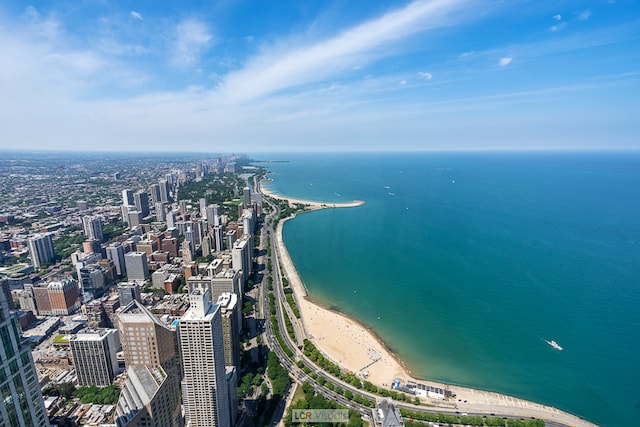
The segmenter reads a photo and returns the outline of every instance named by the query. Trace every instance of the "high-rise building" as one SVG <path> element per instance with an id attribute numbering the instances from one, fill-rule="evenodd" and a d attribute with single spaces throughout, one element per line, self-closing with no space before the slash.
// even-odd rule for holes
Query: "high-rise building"
<path id="1" fill-rule="evenodd" d="M 217 304 L 220 308 L 221 312 L 224 347 L 225 365 L 240 368 L 240 338 L 239 334 L 241 321 L 241 312 L 238 303 L 238 295 L 234 293 L 223 293 L 217 300 Z"/>
<path id="2" fill-rule="evenodd" d="M 119 349 L 119 342 L 117 330 L 112 329 L 103 329 L 99 330 L 94 330 L 72 336 L 69 342 L 71 349 L 79 386 L 88 386 L 93 385 L 102 387 L 111 385 L 118 369 L 118 365 L 116 353 Z"/>
<path id="3" fill-rule="evenodd" d="M 94 217 L 86 216 L 82 218 L 82 220 L 84 233 L 87 239 L 94 239 L 100 242 L 104 241 L 102 222 L 99 217 Z"/>
<path id="4" fill-rule="evenodd" d="M 64 316 L 72 314 L 80 308 L 79 288 L 77 282 L 69 277 L 60 281 L 55 281 L 51 282 L 47 285 L 49 300 L 51 308 L 51 314 L 55 316 Z"/>
<path id="5" fill-rule="evenodd" d="M 163 222 L 167 221 L 166 220 L 166 213 L 164 203 L 160 202 L 156 202 L 154 205 L 155 207 L 156 221 Z"/>
<path id="6" fill-rule="evenodd" d="M 111 245 L 107 246 L 106 251 L 108 259 L 112 260 L 115 266 L 118 276 L 122 276 L 126 269 L 124 257 L 125 253 L 124 248 L 119 242 Z"/>
<path id="7" fill-rule="evenodd" d="M 165 216 L 168 230 L 169 229 L 172 228 L 174 228 L 176 223 L 175 218 L 175 213 L 172 211 L 168 211 Z"/>
<path id="8" fill-rule="evenodd" d="M 41 316 L 48 315 L 52 315 L 51 306 L 48 289 L 47 286 L 39 285 L 25 284 L 24 286 L 25 290 L 30 291 L 33 295 L 35 301 L 36 313 Z"/>
<path id="9" fill-rule="evenodd" d="M 142 213 L 143 218 L 148 216 L 150 214 L 149 201 L 149 197 L 147 191 L 139 191 L 134 194 L 134 202 L 136 209 Z"/>
<path id="10" fill-rule="evenodd" d="M 219 297 L 225 293 L 234 293 L 238 295 L 240 300 L 242 296 L 241 289 L 241 275 L 238 271 L 231 269 L 224 269 L 212 276 L 206 276 L 198 275 L 187 278 L 187 285 L 190 293 L 197 289 L 204 290 L 208 290 L 211 299 L 217 301 Z"/>
<path id="11" fill-rule="evenodd" d="M 4 293 L 0 293 L 0 339 L 2 343 L 0 351 L 0 424 L 8 426 L 25 426 L 48 427 L 49 423 L 45 408 L 37 375 L 28 343 L 21 340 L 18 330 L 18 323 L 15 315 L 9 311 L 9 303 L 6 299 Z"/>
<path id="12" fill-rule="evenodd" d="M 128 224 L 130 227 L 134 227 L 139 225 L 143 223 L 143 219 L 144 217 L 142 211 L 140 211 L 135 208 L 132 210 L 128 210 L 127 215 L 128 220 Z"/>
<path id="13" fill-rule="evenodd" d="M 149 277 L 148 260 L 146 253 L 142 252 L 129 252 L 124 256 L 126 268 L 127 276 L 128 281 L 145 281 Z"/>
<path id="14" fill-rule="evenodd" d="M 160 186 L 159 184 L 153 184 L 148 187 L 148 192 L 150 196 L 151 203 L 154 204 L 161 203 Z"/>
<path id="15" fill-rule="evenodd" d="M 252 260 L 251 251 L 253 239 L 249 236 L 245 235 L 240 239 L 235 241 L 232 250 L 232 261 L 233 269 L 241 271 L 243 275 L 243 281 L 246 282 L 252 273 Z"/>
<path id="16" fill-rule="evenodd" d="M 180 391 L 180 373 L 176 331 L 164 325 L 138 301 L 133 301 L 118 313 L 118 324 L 128 377 L 124 384 L 116 409 L 116 424 L 120 427 L 144 426 L 153 427 L 179 427 L 183 425 L 181 412 Z"/>
<path id="17" fill-rule="evenodd" d="M 243 192 L 243 208 L 246 209 L 250 207 L 251 205 L 251 191 L 249 187 L 244 187 Z"/>
<path id="18" fill-rule="evenodd" d="M 102 248 L 99 240 L 95 239 L 88 239 L 83 242 L 83 252 L 88 253 L 94 253 L 101 254 L 102 252 Z"/>
<path id="19" fill-rule="evenodd" d="M 52 233 L 45 233 L 43 234 L 38 234 L 28 239 L 28 247 L 32 263 L 35 268 L 38 268 L 45 264 L 55 262 L 55 256 L 52 238 Z"/>
<path id="20" fill-rule="evenodd" d="M 159 179 L 160 195 L 160 201 L 163 203 L 168 203 L 172 201 L 170 195 L 170 186 L 169 182 L 166 181 L 168 180 L 161 179 L 160 181 Z"/>
<path id="21" fill-rule="evenodd" d="M 125 283 L 119 283 L 117 287 L 121 307 L 125 307 L 134 300 L 140 302 L 141 298 L 140 286 L 134 282 L 129 282 Z"/>
<path id="22" fill-rule="evenodd" d="M 226 246 L 228 249 L 232 249 L 234 244 L 237 239 L 237 235 L 235 230 L 231 229 L 228 229 L 225 235 L 225 242 Z"/>
<path id="23" fill-rule="evenodd" d="M 222 320 L 219 306 L 211 303 L 208 290 L 197 289 L 190 293 L 190 307 L 180 320 L 178 326 L 179 345 L 183 369 L 182 391 L 186 422 L 189 427 L 225 427 L 231 425 L 230 404 L 224 362 L 224 343 L 222 335 Z"/>
<path id="24" fill-rule="evenodd" d="M 237 375 L 238 369 L 234 366 L 225 366 L 226 380 L 228 388 L 229 402 L 231 423 L 232 427 L 236 423 L 238 412 L 238 408 L 237 389 L 238 379 Z"/>
<path id="25" fill-rule="evenodd" d="M 126 189 L 122 191 L 122 204 L 125 205 L 134 205 L 134 200 L 133 191 L 130 189 Z"/>
<path id="26" fill-rule="evenodd" d="M 88 265 L 78 268 L 78 276 L 83 296 L 83 301 L 88 301 L 95 298 L 101 297 L 106 292 L 106 282 L 103 269 L 97 264 L 88 264 Z"/>

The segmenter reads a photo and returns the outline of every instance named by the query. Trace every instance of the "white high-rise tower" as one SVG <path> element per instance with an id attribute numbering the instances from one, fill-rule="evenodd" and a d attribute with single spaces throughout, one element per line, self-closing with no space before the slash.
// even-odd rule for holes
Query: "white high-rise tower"
<path id="1" fill-rule="evenodd" d="M 194 289 L 190 295 L 190 308 L 179 321 L 178 330 L 183 371 L 182 389 L 186 425 L 192 427 L 225 427 L 231 425 L 229 397 L 225 371 L 224 348 L 221 313 L 218 305 L 212 304 L 207 289 Z"/>

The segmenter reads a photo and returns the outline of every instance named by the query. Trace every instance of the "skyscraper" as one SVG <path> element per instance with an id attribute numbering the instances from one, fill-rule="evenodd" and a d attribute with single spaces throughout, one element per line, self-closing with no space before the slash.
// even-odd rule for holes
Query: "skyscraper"
<path id="1" fill-rule="evenodd" d="M 117 331 L 113 329 L 100 329 L 78 334 L 72 337 L 69 342 L 72 352 L 74 364 L 79 386 L 86 386 L 94 385 L 103 387 L 111 385 L 118 369 L 118 364 L 116 356 L 119 345 L 119 341 Z"/>
<path id="2" fill-rule="evenodd" d="M 112 260 L 115 266 L 117 274 L 120 276 L 126 271 L 124 256 L 125 254 L 124 247 L 118 242 L 111 245 L 107 246 L 106 251 L 108 259 Z"/>
<path id="3" fill-rule="evenodd" d="M 30 349 L 26 341 L 21 341 L 18 331 L 18 324 L 14 314 L 9 312 L 8 302 L 5 297 L 4 293 L 0 293 L 0 337 L 2 344 L 0 352 L 0 424 L 10 426 L 25 426 L 48 427 L 49 425 L 37 376 Z"/>
<path id="4" fill-rule="evenodd" d="M 145 281 L 149 277 L 148 262 L 146 253 L 142 252 L 129 252 L 124 256 L 126 268 L 127 275 L 127 279 L 131 281 L 135 280 L 138 281 Z"/>
<path id="5" fill-rule="evenodd" d="M 134 202 L 133 191 L 129 189 L 126 189 L 122 191 L 122 195 L 123 205 L 134 205 Z"/>
<path id="6" fill-rule="evenodd" d="M 158 184 L 153 184 L 148 187 L 148 192 L 150 196 L 151 202 L 151 203 L 155 204 L 161 202 L 160 189 L 160 185 Z"/>
<path id="7" fill-rule="evenodd" d="M 243 208 L 249 208 L 251 205 L 251 191 L 249 187 L 245 187 L 243 190 Z"/>
<path id="8" fill-rule="evenodd" d="M 160 181 L 159 179 L 160 193 L 160 201 L 163 203 L 167 203 L 172 201 L 170 195 L 170 186 L 169 182 L 166 181 L 168 180 L 161 179 Z"/>
<path id="9" fill-rule="evenodd" d="M 134 194 L 134 203 L 137 210 L 141 212 L 143 217 L 147 217 L 150 213 L 149 202 L 149 197 L 147 191 L 139 191 Z"/>
<path id="10" fill-rule="evenodd" d="M 86 216 L 82 218 L 82 220 L 84 233 L 87 239 L 94 239 L 100 242 L 104 241 L 102 223 L 100 217 L 92 217 Z"/>
<path id="11" fill-rule="evenodd" d="M 39 268 L 44 264 L 55 262 L 55 256 L 52 238 L 52 233 L 45 233 L 43 234 L 38 234 L 28 239 L 28 246 L 31 259 L 35 268 Z"/>
<path id="12" fill-rule="evenodd" d="M 116 424 L 120 427 L 144 426 L 153 427 L 182 427 L 180 393 L 180 378 L 176 332 L 163 324 L 138 301 L 132 301 L 117 315 L 118 323 L 128 376 L 121 393 L 116 410 Z"/>
<path id="13" fill-rule="evenodd" d="M 220 308 L 222 320 L 224 348 L 225 365 L 240 368 L 240 338 L 239 334 L 241 318 L 241 313 L 238 304 L 238 295 L 234 293 L 224 293 L 217 299 L 217 304 Z"/>
<path id="14" fill-rule="evenodd" d="M 222 320 L 219 306 L 211 303 L 208 290 L 195 289 L 190 294 L 190 307 L 183 317 L 179 321 L 178 329 L 181 357 L 183 365 L 183 378 L 182 383 L 183 401 L 187 425 L 193 427 L 225 427 L 231 425 L 229 397 L 224 364 L 224 346 L 222 330 Z"/>
<path id="15" fill-rule="evenodd" d="M 129 282 L 125 283 L 119 283 L 117 286 L 118 293 L 121 307 L 125 307 L 131 302 L 135 300 L 139 302 L 141 301 L 141 296 L 140 287 L 137 283 L 133 282 Z"/>

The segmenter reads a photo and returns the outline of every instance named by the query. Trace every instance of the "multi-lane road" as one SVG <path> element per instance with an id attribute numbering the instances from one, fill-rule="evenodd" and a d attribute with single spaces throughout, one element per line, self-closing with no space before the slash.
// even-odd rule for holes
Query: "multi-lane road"
<path id="1" fill-rule="evenodd" d="M 270 320 L 268 292 L 263 280 L 259 294 L 259 312 L 265 320 L 264 339 L 270 349 L 274 351 L 281 363 L 298 383 L 309 382 L 317 393 L 344 406 L 358 410 L 367 419 L 372 420 L 373 413 L 371 408 L 348 399 L 328 388 L 326 384 L 332 383 L 334 389 L 340 387 L 344 390 L 349 390 L 354 396 L 359 395 L 365 399 L 375 401 L 381 397 L 359 389 L 332 376 L 324 371 L 305 356 L 300 349 L 304 339 L 304 329 L 294 315 L 286 300 L 281 278 L 277 240 L 274 229 L 274 219 L 278 217 L 280 213 L 278 206 L 267 199 L 266 202 L 271 206 L 272 210 L 266 218 L 262 230 L 261 242 L 264 246 L 268 240 L 271 246 L 270 259 L 272 267 L 273 293 L 275 299 L 276 317 L 277 325 L 284 344 L 293 352 L 293 360 L 287 355 L 276 338 Z M 402 402 L 395 402 L 397 407 L 408 410 L 434 413 L 443 412 L 461 414 L 453 408 L 428 408 Z M 294 327 L 295 337 L 294 343 L 287 332 L 282 309 L 283 305 Z M 520 417 L 509 413 L 469 413 L 470 416 L 493 416 L 519 419 Z M 293 361 L 303 361 L 304 366 L 316 374 L 315 380 Z M 553 427 L 561 427 L 568 425 L 554 421 L 545 420 L 545 425 Z M 316 380 L 321 377 L 325 379 L 325 386 Z M 263 262 L 267 264 L 266 253 Z M 281 413 L 284 414 L 284 406 Z"/>

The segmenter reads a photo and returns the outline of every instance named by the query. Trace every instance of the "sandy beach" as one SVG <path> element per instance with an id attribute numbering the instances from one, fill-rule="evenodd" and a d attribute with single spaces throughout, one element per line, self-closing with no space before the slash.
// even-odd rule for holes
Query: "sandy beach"
<path id="1" fill-rule="evenodd" d="M 595 426 L 593 424 L 573 415 L 548 406 L 493 392 L 454 386 L 413 378 L 410 372 L 388 348 L 365 326 L 342 314 L 323 307 L 311 301 L 285 246 L 282 237 L 282 228 L 286 219 L 279 222 L 276 234 L 280 261 L 295 295 L 301 314 L 302 325 L 306 335 L 324 355 L 342 367 L 377 385 L 389 388 L 392 381 L 397 377 L 403 381 L 411 380 L 441 388 L 447 388 L 456 394 L 456 398 L 448 401 L 424 398 L 423 402 L 439 406 L 444 410 L 464 412 L 507 413 L 524 417 L 532 417 L 550 419 L 574 426 Z M 270 193 L 261 188 L 263 194 L 282 200 L 308 205 L 310 210 L 337 207 L 353 207 L 361 205 L 365 202 L 356 201 L 344 204 L 335 204 L 289 198 Z"/>

